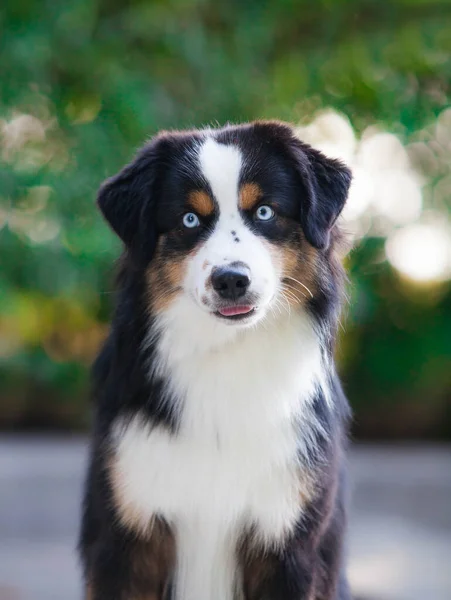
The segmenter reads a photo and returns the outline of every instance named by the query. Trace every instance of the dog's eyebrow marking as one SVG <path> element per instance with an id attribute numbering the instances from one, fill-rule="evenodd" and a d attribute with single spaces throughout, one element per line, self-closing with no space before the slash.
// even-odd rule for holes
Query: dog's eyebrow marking
<path id="1" fill-rule="evenodd" d="M 255 183 L 245 183 L 241 188 L 240 192 L 239 205 L 242 210 L 252 210 L 257 204 L 262 197 L 263 193 L 259 185 Z"/>
<path id="2" fill-rule="evenodd" d="M 235 236 L 234 241 L 238 243 L 240 240 L 237 236 L 236 238 Z"/>
<path id="3" fill-rule="evenodd" d="M 188 201 L 190 205 L 196 212 L 202 216 L 209 216 L 213 214 L 215 208 L 213 200 L 207 192 L 200 190 L 194 190 L 189 193 L 188 197 Z"/>

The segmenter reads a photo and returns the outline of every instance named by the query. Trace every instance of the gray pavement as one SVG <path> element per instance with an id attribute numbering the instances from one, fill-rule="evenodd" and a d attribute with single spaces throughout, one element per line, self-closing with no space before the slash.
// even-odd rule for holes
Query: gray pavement
<path id="1" fill-rule="evenodd" d="M 356 597 L 363 600 L 451 600 L 451 447 L 399 447 L 356 446 L 351 454 L 351 471 L 354 484 L 349 541 L 349 574 Z M 62 439 L 1 437 L 0 442 L 0 600 L 78 600 L 82 598 L 75 548 L 82 480 L 86 456 L 86 441 L 81 439 Z"/>

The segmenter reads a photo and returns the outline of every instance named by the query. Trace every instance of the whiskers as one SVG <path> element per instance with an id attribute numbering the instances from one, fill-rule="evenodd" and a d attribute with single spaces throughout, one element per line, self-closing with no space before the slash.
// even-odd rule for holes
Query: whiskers
<path id="1" fill-rule="evenodd" d="M 287 286 L 289 285 L 284 281 L 288 279 L 294 281 L 295 283 L 299 285 L 307 291 L 312 299 L 314 297 L 312 292 L 311 291 L 305 284 L 291 276 L 286 275 L 283 279 L 283 284 Z M 294 286 L 290 286 L 288 287 L 292 287 Z M 292 288 L 295 289 L 297 288 Z"/>
<path id="2" fill-rule="evenodd" d="M 296 295 L 295 291 L 290 289 L 283 284 L 282 285 L 270 306 L 270 310 L 273 317 L 281 316 L 284 314 L 288 314 L 289 318 L 291 318 L 292 306 L 295 305 L 300 305 L 302 301 L 300 297 Z"/>
<path id="3" fill-rule="evenodd" d="M 304 303 L 305 299 L 313 298 L 313 295 L 310 289 L 304 284 L 298 280 L 290 276 L 285 276 L 282 280 L 280 284 L 279 290 L 270 306 L 271 315 L 275 318 L 283 314 L 287 314 L 291 318 L 292 308 L 301 306 Z M 296 285 L 289 284 L 287 280 L 292 280 Z M 308 293 L 308 294 L 304 292 L 304 288 Z"/>
<path id="4" fill-rule="evenodd" d="M 279 311 L 280 314 L 284 314 L 282 313 L 286 311 L 291 318 L 291 307 L 290 303 L 288 299 L 285 295 L 283 291 L 282 292 L 281 296 L 277 297 L 276 298 L 275 306 Z"/>

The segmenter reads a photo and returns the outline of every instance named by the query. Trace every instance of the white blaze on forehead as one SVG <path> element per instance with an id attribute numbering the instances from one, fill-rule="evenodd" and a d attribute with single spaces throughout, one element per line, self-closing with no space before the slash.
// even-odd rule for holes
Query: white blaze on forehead
<path id="1" fill-rule="evenodd" d="M 221 144 L 209 136 L 200 149 L 199 154 L 199 162 L 202 173 L 208 182 L 215 198 L 219 205 L 221 213 L 235 211 L 237 210 L 239 181 L 242 165 L 242 154 L 236 146 Z"/>
<path id="2" fill-rule="evenodd" d="M 240 180 L 245 164 L 243 155 L 238 146 L 221 144 L 210 133 L 198 150 L 198 167 L 203 177 L 210 188 L 218 207 L 219 215 L 213 229 L 203 243 L 199 245 L 198 250 L 189 260 L 184 284 L 184 288 L 197 305 L 210 316 L 206 328 L 211 325 L 212 331 L 211 341 L 215 346 L 220 339 L 224 342 L 231 337 L 231 331 L 228 326 L 218 322 L 215 316 L 212 320 L 211 312 L 215 312 L 215 307 L 221 300 L 211 284 L 211 273 L 215 268 L 237 262 L 245 263 L 249 269 L 251 278 L 250 292 L 261 310 L 256 316 L 256 321 L 265 315 L 266 308 L 277 291 L 279 267 L 261 236 L 257 235 L 242 216 L 239 205 Z M 183 310 L 183 322 L 190 321 Z M 203 326 L 202 344 L 207 337 Z"/>

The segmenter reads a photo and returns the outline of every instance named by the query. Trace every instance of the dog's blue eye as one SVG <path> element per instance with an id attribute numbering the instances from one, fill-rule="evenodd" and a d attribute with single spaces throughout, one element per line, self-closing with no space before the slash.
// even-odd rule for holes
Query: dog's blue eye
<path id="1" fill-rule="evenodd" d="M 200 225 L 200 223 L 199 219 L 195 213 L 189 212 L 190 213 L 186 213 L 183 217 L 183 225 L 188 228 L 194 228 Z"/>
<path id="2" fill-rule="evenodd" d="M 255 218 L 262 221 L 267 221 L 273 218 L 275 214 L 274 210 L 269 206 L 267 205 L 262 205 L 260 206 L 259 206 L 255 213 Z"/>

